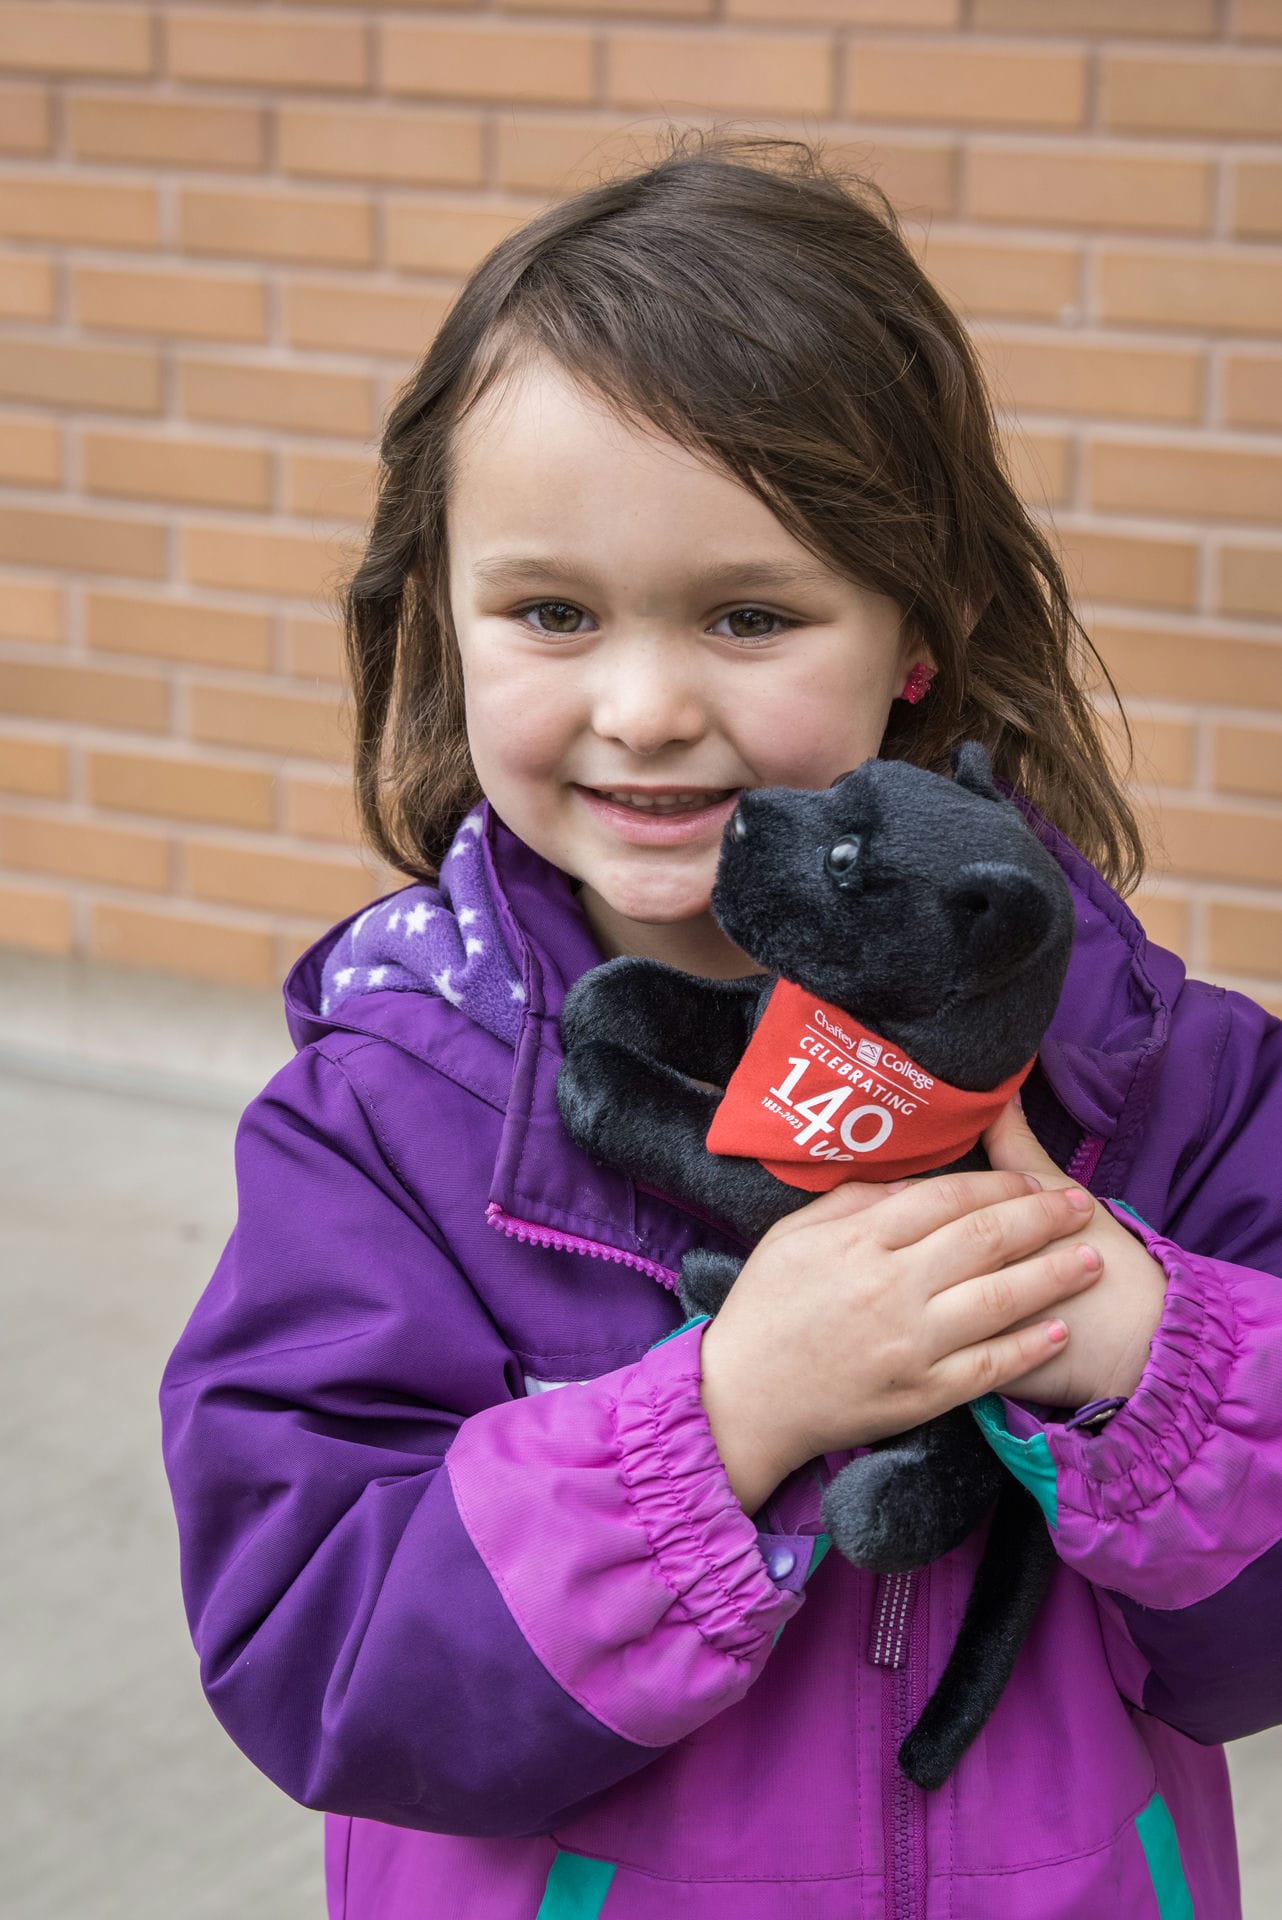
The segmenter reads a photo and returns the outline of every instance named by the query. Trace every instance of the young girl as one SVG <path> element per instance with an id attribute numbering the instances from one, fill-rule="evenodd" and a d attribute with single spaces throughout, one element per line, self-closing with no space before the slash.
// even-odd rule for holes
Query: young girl
<path id="1" fill-rule="evenodd" d="M 1280 1026 L 1243 997 L 1189 980 L 1121 903 L 1141 851 L 1078 679 L 1081 636 L 1051 550 L 1010 489 L 967 338 L 904 244 L 885 199 L 796 144 L 716 135 L 549 209 L 490 253 L 464 288 L 388 422 L 369 546 L 346 598 L 360 802 L 371 843 L 416 881 L 331 931 L 294 966 L 285 991 L 296 1055 L 242 1117 L 237 1227 L 166 1369 L 161 1398 L 189 1618 L 210 1703 L 234 1741 L 292 1797 L 323 1811 L 332 1920 L 788 1920 L 1232 1919 L 1240 1910 L 1224 1742 L 1282 1719 L 1282 1239 Z M 735 1240 L 575 1149 L 555 1109 L 559 1011 L 569 985 L 609 954 L 644 954 L 706 976 L 751 971 L 708 912 L 722 828 L 743 788 L 822 787 L 875 752 L 940 769 L 962 739 L 981 739 L 1068 876 L 1078 927 L 1065 993 L 1022 1101 L 986 1134 L 992 1172 L 824 1194 L 758 1244 L 718 1317 L 684 1324 L 673 1290 L 684 1251 Z M 910 1786 L 895 1758 L 954 1645 L 985 1531 L 919 1574 L 873 1579 L 823 1549 L 821 1489 L 857 1448 L 996 1389 L 991 1441 L 1040 1499 L 1058 1559 L 1050 1587 L 999 1707 L 941 1790 Z"/>

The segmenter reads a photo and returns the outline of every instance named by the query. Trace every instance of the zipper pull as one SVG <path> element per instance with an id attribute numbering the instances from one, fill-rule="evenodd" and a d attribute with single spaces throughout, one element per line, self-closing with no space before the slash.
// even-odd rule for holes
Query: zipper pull
<path id="1" fill-rule="evenodd" d="M 907 1664 L 907 1643 L 906 1628 L 913 1591 L 913 1573 L 909 1571 L 880 1576 L 874 1593 L 873 1608 L 868 1647 L 868 1662 L 877 1667 L 899 1670 Z"/>

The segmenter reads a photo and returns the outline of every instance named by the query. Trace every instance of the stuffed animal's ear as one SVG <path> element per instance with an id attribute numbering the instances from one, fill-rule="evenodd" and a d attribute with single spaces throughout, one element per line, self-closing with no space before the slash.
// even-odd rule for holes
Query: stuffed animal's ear
<path id="1" fill-rule="evenodd" d="M 952 776 L 957 784 L 980 796 L 1000 801 L 1002 797 L 995 785 L 990 760 L 985 748 L 978 741 L 966 741 L 954 749 L 951 761 Z"/>
<path id="2" fill-rule="evenodd" d="M 1011 863 L 995 862 L 972 862 L 961 867 L 944 898 L 951 920 L 956 951 L 975 977 L 1006 974 L 1037 949 L 1052 924 L 1054 901 L 1035 875 Z"/>

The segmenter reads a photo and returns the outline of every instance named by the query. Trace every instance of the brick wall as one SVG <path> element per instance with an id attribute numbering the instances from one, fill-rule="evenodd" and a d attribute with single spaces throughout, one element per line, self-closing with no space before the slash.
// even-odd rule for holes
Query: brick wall
<path id="1" fill-rule="evenodd" d="M 457 6 L 0 0 L 0 941 L 267 985 L 328 921 L 396 882 L 352 847 L 333 590 L 357 549 L 380 418 L 465 273 L 500 236 L 622 152 L 643 159 L 663 115 L 814 136 L 861 156 L 893 193 L 930 270 L 967 316 L 997 388 L 1025 496 L 1054 517 L 1086 618 L 1137 722 L 1158 871 L 1138 904 L 1152 930 L 1206 973 L 1282 1007 L 1282 0 L 524 0 Z"/>

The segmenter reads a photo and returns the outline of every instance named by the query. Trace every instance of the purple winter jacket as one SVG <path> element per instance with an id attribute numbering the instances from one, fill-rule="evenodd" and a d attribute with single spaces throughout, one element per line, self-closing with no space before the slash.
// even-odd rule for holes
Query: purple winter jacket
<path id="1" fill-rule="evenodd" d="M 1003 1700 L 944 1788 L 928 1796 L 900 1777 L 893 1757 L 952 1649 L 985 1531 L 921 1573 L 875 1579 L 824 1550 L 819 1493 L 848 1453 L 804 1466 L 750 1519 L 734 1499 L 699 1399 L 702 1321 L 685 1326 L 672 1288 L 684 1249 L 735 1240 L 577 1151 L 556 1115 L 557 1013 L 570 983 L 602 958 L 565 876 L 533 854 L 483 805 L 461 826 L 438 889 L 407 887 L 331 931 L 296 963 L 285 990 L 296 1054 L 246 1110 L 237 1133 L 238 1224 L 169 1362 L 161 1388 L 165 1459 L 178 1517 L 185 1602 L 208 1699 L 232 1739 L 291 1797 L 325 1812 L 330 1920 L 853 1920 L 1234 1919 L 1241 1911 L 1224 1741 L 1282 1721 L 1282 1028 L 1246 998 L 1187 979 L 1073 848 L 1039 822 L 1072 883 L 1079 931 L 1067 983 L 1023 1103 L 1048 1152 L 1100 1195 L 1124 1200 L 1169 1279 L 1164 1313 L 1139 1389 L 1100 1433 L 994 1394 L 984 1405 L 989 1438 L 1042 1503 L 1059 1561 Z"/>

